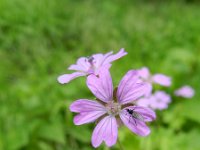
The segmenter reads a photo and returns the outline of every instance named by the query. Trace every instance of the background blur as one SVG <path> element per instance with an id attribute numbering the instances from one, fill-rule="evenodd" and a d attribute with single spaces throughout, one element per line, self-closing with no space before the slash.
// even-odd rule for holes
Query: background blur
<path id="1" fill-rule="evenodd" d="M 198 0 L 160 1 L 153 0 L 149 1 L 139 1 L 130 0 L 122 1 L 118 0 L 114 1 L 80 0 L 28 0 L 0 0 L 0 120 L 0 150 L 91 150 L 93 149 L 90 143 L 91 134 L 95 124 L 91 124 L 79 126 L 74 125 L 72 119 L 74 114 L 69 111 L 68 107 L 72 101 L 81 98 L 93 98 L 92 94 L 86 87 L 84 77 L 75 80 L 67 85 L 62 85 L 57 82 L 56 78 L 63 73 L 71 73 L 66 70 L 69 65 L 75 63 L 77 58 L 81 56 L 88 56 L 94 53 L 105 53 L 111 50 L 117 52 L 120 48 L 124 47 L 129 54 L 118 61 L 114 62 L 111 71 L 115 86 L 124 74 L 130 69 L 138 69 L 143 66 L 148 66 L 152 73 L 163 73 L 173 78 L 173 85 L 169 88 L 162 88 L 172 95 L 174 90 L 185 84 L 191 85 L 196 91 L 195 97 L 191 99 L 183 99 L 172 96 L 173 100 L 168 109 L 163 111 L 157 111 L 158 118 L 155 122 L 150 124 L 152 132 L 148 137 L 143 138 L 137 136 L 124 127 L 119 129 L 119 137 L 125 150 L 200 150 L 200 114 L 199 116 L 200 105 L 200 4 Z M 101 150 L 108 150 L 103 143 L 98 149 Z M 110 150 L 118 150 L 120 146 L 116 145 Z M 155 88 L 162 89 L 160 86 Z"/>

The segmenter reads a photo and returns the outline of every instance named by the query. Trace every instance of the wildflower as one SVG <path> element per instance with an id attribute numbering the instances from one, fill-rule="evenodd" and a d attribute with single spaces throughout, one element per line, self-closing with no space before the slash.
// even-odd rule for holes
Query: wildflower
<path id="1" fill-rule="evenodd" d="M 115 144 L 117 140 L 118 133 L 119 121 L 126 125 L 131 131 L 141 136 L 146 136 L 150 133 L 150 129 L 148 127 L 144 122 L 149 122 L 155 119 L 155 113 L 151 109 L 133 105 L 133 101 L 137 100 L 139 98 L 144 95 L 145 91 L 145 84 L 141 83 L 137 83 L 138 77 L 137 71 L 132 70 L 127 72 L 127 73 L 123 78 L 119 84 L 118 88 L 114 90 L 113 89 L 112 79 L 110 75 L 109 71 L 106 67 L 102 67 L 99 72 L 99 76 L 95 76 L 94 74 L 88 76 L 87 81 L 87 85 L 91 91 L 96 97 L 97 101 L 90 100 L 86 99 L 80 99 L 74 102 L 70 106 L 70 110 L 79 114 L 74 117 L 74 121 L 75 125 L 80 125 L 96 121 L 98 122 L 93 132 L 91 141 L 93 146 L 97 147 L 104 141 L 109 147 Z"/>
<path id="2" fill-rule="evenodd" d="M 142 98 L 137 101 L 137 105 L 145 107 L 147 107 L 151 108 L 155 110 L 157 109 L 162 110 L 168 108 L 168 104 L 171 102 L 171 98 L 170 95 L 167 94 L 163 91 L 159 91 L 155 92 L 152 96 L 151 94 L 149 97 L 144 97 Z"/>
<path id="3" fill-rule="evenodd" d="M 58 82 L 62 84 L 63 84 L 67 83 L 76 78 L 82 76 L 86 76 L 92 74 L 98 75 L 99 74 L 99 70 L 102 66 L 106 65 L 110 65 L 111 67 L 111 62 L 112 62 L 126 55 L 128 53 L 126 52 L 125 52 L 123 48 L 116 54 L 113 54 L 113 52 L 111 52 L 104 54 L 95 54 L 89 57 L 82 57 L 77 60 L 76 64 L 71 65 L 68 69 L 68 70 L 72 70 L 76 71 L 70 74 L 65 74 L 58 77 Z"/>
<path id="4" fill-rule="evenodd" d="M 147 97 L 151 94 L 153 86 L 152 88 L 152 85 L 153 83 L 158 84 L 162 86 L 164 86 L 169 87 L 171 84 L 171 78 L 163 74 L 159 74 L 151 75 L 148 68 L 146 67 L 144 67 L 139 70 L 139 75 L 142 82 L 146 82 L 147 84 L 146 88 L 147 87 L 146 91 L 147 89 L 147 93 L 146 95 Z"/>
<path id="5" fill-rule="evenodd" d="M 175 95 L 178 96 L 186 98 L 192 98 L 194 96 L 195 92 L 193 88 L 190 86 L 186 85 L 182 87 L 175 91 Z"/>

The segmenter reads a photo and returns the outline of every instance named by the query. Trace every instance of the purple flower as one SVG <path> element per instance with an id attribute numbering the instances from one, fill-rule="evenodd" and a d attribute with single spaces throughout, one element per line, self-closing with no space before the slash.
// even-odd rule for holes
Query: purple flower
<path id="1" fill-rule="evenodd" d="M 139 74 L 141 81 L 142 82 L 146 82 L 147 84 L 146 88 L 147 87 L 146 91 L 147 91 L 146 95 L 147 97 L 151 94 L 152 90 L 152 85 L 153 83 L 168 87 L 171 85 L 171 78 L 165 75 L 161 74 L 159 74 L 151 75 L 148 68 L 146 67 L 144 67 L 139 70 Z"/>
<path id="2" fill-rule="evenodd" d="M 71 65 L 68 69 L 69 70 L 73 70 L 76 72 L 69 74 L 65 74 L 58 77 L 58 82 L 62 84 L 63 84 L 67 83 L 76 78 L 82 76 L 86 76 L 92 74 L 98 75 L 99 73 L 99 69 L 103 66 L 107 65 L 111 66 L 111 62 L 112 62 L 126 55 L 128 53 L 126 52 L 125 52 L 123 48 L 116 54 L 113 54 L 113 52 L 111 52 L 104 54 L 95 54 L 89 57 L 82 57 L 77 60 L 76 64 Z"/>
<path id="3" fill-rule="evenodd" d="M 175 95 L 178 96 L 186 98 L 192 98 L 193 97 L 195 93 L 194 89 L 190 86 L 186 85 L 187 86 L 184 86 L 175 91 Z"/>
<path id="4" fill-rule="evenodd" d="M 171 102 L 171 98 L 170 95 L 169 95 L 162 91 L 158 91 L 156 92 L 152 95 L 148 97 L 144 97 L 140 99 L 137 101 L 137 105 L 145 107 L 148 107 L 153 109 L 156 110 L 156 109 L 161 110 L 168 108 L 168 104 Z"/>
<path id="5" fill-rule="evenodd" d="M 97 147 L 104 141 L 109 147 L 115 144 L 117 140 L 118 132 L 119 122 L 123 122 L 131 131 L 141 136 L 146 136 L 150 133 L 150 129 L 146 126 L 145 122 L 149 122 L 155 119 L 155 113 L 151 109 L 133 105 L 133 101 L 137 100 L 139 98 L 144 95 L 145 91 L 145 84 L 139 83 L 137 82 L 138 78 L 138 74 L 137 71 L 132 70 L 128 72 L 123 78 L 119 84 L 118 88 L 114 90 L 113 89 L 112 79 L 110 75 L 109 71 L 106 67 L 102 67 L 99 72 L 99 76 L 95 76 L 94 74 L 88 76 L 87 81 L 87 85 L 91 91 L 96 97 L 97 101 L 90 100 L 86 99 L 80 99 L 76 101 L 71 104 L 70 109 L 73 112 L 80 113 L 74 117 L 74 124 L 79 125 L 96 121 L 98 122 L 93 132 L 92 137 L 92 146 Z"/>
<path id="6" fill-rule="evenodd" d="M 153 109 L 157 109 L 162 110 L 168 108 L 168 104 L 171 102 L 171 98 L 170 95 L 167 94 L 163 91 L 158 91 L 154 93 L 151 103 L 150 107 Z"/>
<path id="7" fill-rule="evenodd" d="M 151 96 L 147 96 L 149 97 L 143 97 L 139 99 L 136 103 L 138 106 L 146 107 L 150 107 L 151 102 L 152 100 L 151 101 Z"/>

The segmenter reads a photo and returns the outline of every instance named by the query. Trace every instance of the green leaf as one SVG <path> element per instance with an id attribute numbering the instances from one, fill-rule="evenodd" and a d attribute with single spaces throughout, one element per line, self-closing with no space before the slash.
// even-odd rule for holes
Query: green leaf
<path id="1" fill-rule="evenodd" d="M 53 147 L 48 144 L 48 143 L 40 141 L 38 144 L 37 144 L 40 149 L 41 150 L 54 150 Z"/>
<path id="2" fill-rule="evenodd" d="M 182 110 L 181 115 L 192 120 L 197 122 L 200 123 L 200 119 L 199 110 L 200 103 L 199 99 L 194 99 L 190 100 L 183 100 L 182 103 L 183 103 L 182 106 Z"/>
<path id="3" fill-rule="evenodd" d="M 61 123 L 58 119 L 54 119 L 56 120 L 53 120 L 53 122 L 49 122 L 44 124 L 43 125 L 38 131 L 38 133 L 40 137 L 45 139 L 48 140 L 56 142 L 63 144 L 65 144 L 65 139 L 66 141 L 65 137 L 64 126 L 63 128 L 62 121 Z"/>
<path id="4" fill-rule="evenodd" d="M 68 128 L 66 129 L 68 134 L 75 138 L 76 139 L 82 142 L 89 143 L 90 143 L 92 130 L 87 128 L 83 126 L 74 126 L 70 128 Z"/>

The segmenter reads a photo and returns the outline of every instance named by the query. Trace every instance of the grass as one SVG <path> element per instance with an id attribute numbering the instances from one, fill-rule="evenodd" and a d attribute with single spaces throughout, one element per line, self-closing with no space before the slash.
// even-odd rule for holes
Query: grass
<path id="1" fill-rule="evenodd" d="M 56 79 L 60 74 L 67 73 L 66 67 L 75 62 L 78 57 L 84 56 L 88 56 L 94 53 L 105 53 L 111 50 L 117 51 L 123 46 L 129 54 L 122 59 L 114 63 L 111 70 L 115 86 L 123 75 L 130 69 L 137 69 L 143 66 L 148 66 L 153 73 L 159 72 L 167 74 L 173 78 L 173 84 L 171 88 L 166 90 L 172 94 L 175 89 L 185 84 L 193 86 L 196 91 L 195 97 L 190 100 L 178 99 L 174 97 L 172 103 L 167 110 L 161 112 L 157 112 L 159 117 L 155 123 L 151 124 L 152 134 L 148 137 L 144 138 L 138 137 L 125 128 L 120 129 L 120 139 L 126 150 L 131 149 L 165 150 L 169 149 L 178 150 L 199 150 L 200 119 L 198 112 L 199 112 L 200 96 L 198 92 L 200 89 L 199 79 L 200 69 L 200 15 L 199 11 L 200 7 L 197 3 L 171 2 L 145 2 L 129 1 L 123 2 L 119 0 L 115 2 L 107 1 L 88 1 L 50 0 L 36 1 L 32 0 L 28 1 L 22 0 L 0 0 L 0 68 L 1 72 L 0 77 L 0 84 L 1 90 L 0 99 L 1 103 L 0 108 L 0 149 L 5 150 L 65 150 L 88 150 L 93 149 L 90 144 L 90 138 L 94 124 L 81 126 L 74 126 L 72 119 L 73 115 L 68 109 L 69 104 L 76 99 L 83 98 L 94 98 L 86 86 L 84 78 L 78 79 L 67 85 L 63 86 L 57 83 Z M 104 145 L 98 149 L 107 149 Z M 111 149 L 118 149 L 117 145 Z"/>

